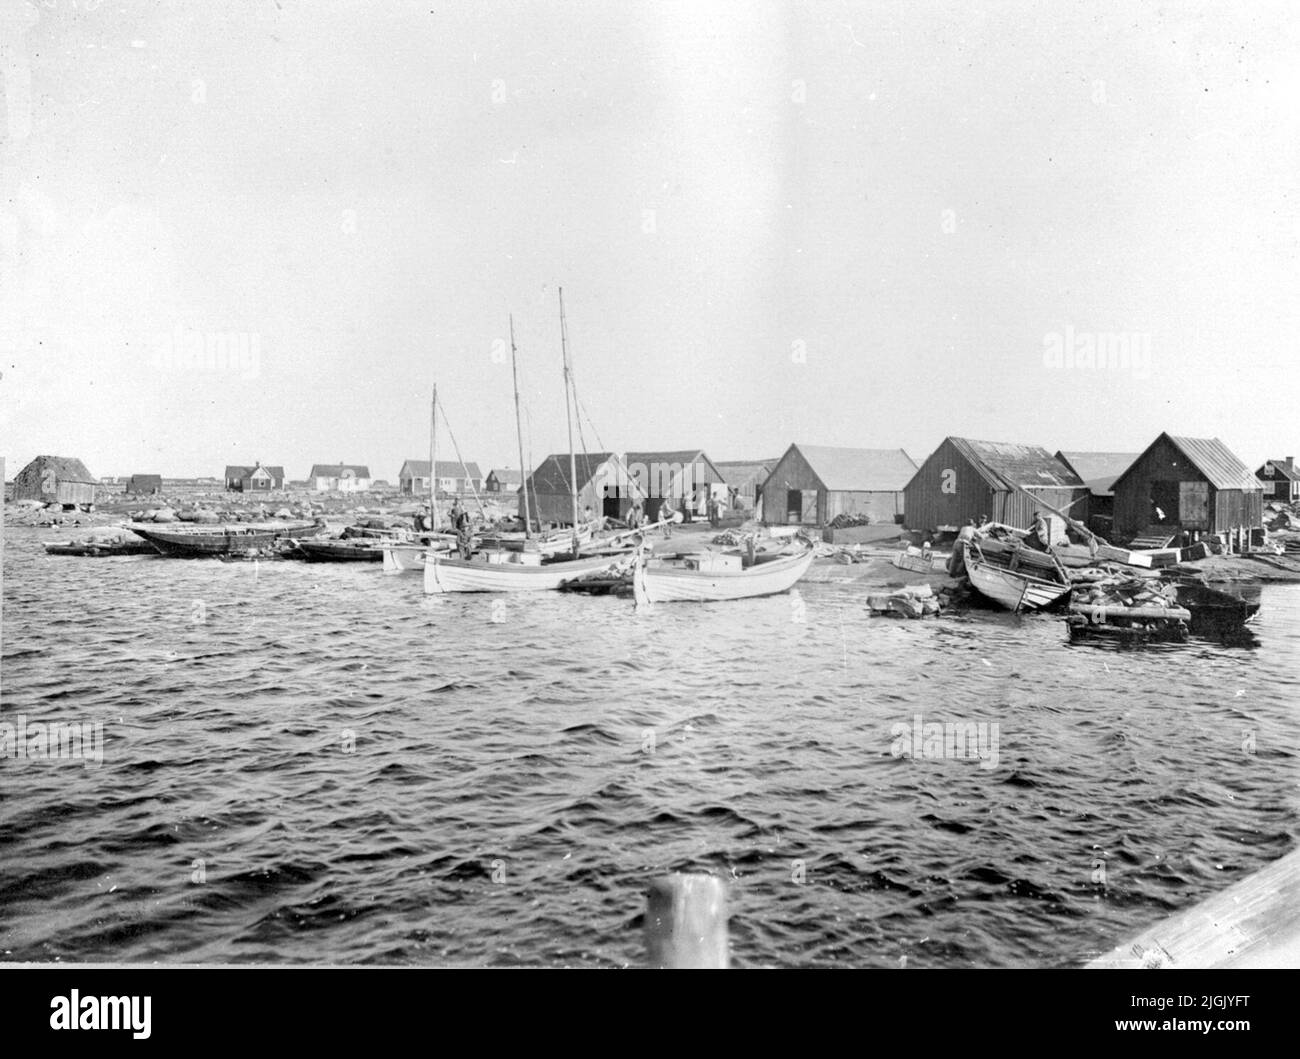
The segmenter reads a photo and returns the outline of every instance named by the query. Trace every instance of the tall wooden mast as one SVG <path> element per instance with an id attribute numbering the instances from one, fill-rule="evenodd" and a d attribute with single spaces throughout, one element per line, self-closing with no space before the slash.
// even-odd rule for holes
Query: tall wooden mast
<path id="1" fill-rule="evenodd" d="M 572 507 L 573 553 L 576 559 L 580 551 L 579 536 L 578 482 L 576 470 L 576 457 L 573 444 L 572 423 L 572 414 L 570 406 L 570 392 L 572 388 L 571 372 L 567 350 L 567 332 L 565 320 L 562 287 L 559 291 L 560 325 L 566 401 L 566 419 L 568 426 L 568 435 L 570 463 L 570 482 Z"/>
<path id="2" fill-rule="evenodd" d="M 436 423 L 437 401 L 437 386 L 436 381 L 433 386 L 431 405 L 430 452 L 429 486 L 430 500 L 430 521 L 432 530 L 437 531 L 439 527 L 438 513 L 436 503 Z"/>
<path id="3" fill-rule="evenodd" d="M 527 484 L 528 468 L 524 461 L 524 454 L 519 396 L 517 376 L 516 349 L 512 314 L 510 320 L 510 330 L 512 365 L 516 418 L 518 448 L 521 472 L 521 489 L 524 514 L 525 538 L 531 539 L 531 511 L 528 498 Z"/>

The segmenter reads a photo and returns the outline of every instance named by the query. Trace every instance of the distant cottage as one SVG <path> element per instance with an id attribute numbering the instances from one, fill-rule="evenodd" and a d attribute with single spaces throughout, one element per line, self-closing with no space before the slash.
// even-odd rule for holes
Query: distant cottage
<path id="1" fill-rule="evenodd" d="M 484 491 L 490 493 L 517 492 L 522 483 L 522 473 L 516 470 L 501 468 L 493 468 L 488 473 L 484 486 Z"/>
<path id="2" fill-rule="evenodd" d="M 441 461 L 437 462 L 437 490 L 442 493 L 459 495 L 483 490 L 483 483 L 481 471 L 475 462 Z M 399 493 L 410 495 L 427 495 L 429 490 L 430 464 L 428 460 L 411 460 L 407 459 L 399 471 Z"/>
<path id="3" fill-rule="evenodd" d="M 41 455 L 29 462 L 14 478 L 12 496 L 15 501 L 27 499 L 66 505 L 93 505 L 95 498 L 96 480 L 81 461 L 75 458 Z"/>
<path id="4" fill-rule="evenodd" d="M 865 515 L 873 522 L 895 523 L 905 512 L 904 488 L 917 470 L 915 462 L 901 449 L 863 449 L 807 445 L 795 443 L 780 458 L 762 486 L 763 523 L 824 526 L 840 515 Z"/>
<path id="5" fill-rule="evenodd" d="M 1255 475 L 1263 487 L 1263 497 L 1265 502 L 1291 503 L 1300 500 L 1300 471 L 1294 466 L 1294 457 L 1288 456 L 1280 460 L 1269 460 L 1256 471 Z"/>
<path id="6" fill-rule="evenodd" d="M 156 474 L 133 474 L 128 481 L 125 490 L 127 494 L 145 495 L 160 494 L 163 488 L 163 480 L 161 476 Z"/>
<path id="7" fill-rule="evenodd" d="M 317 491 L 324 492 L 354 492 L 370 490 L 372 482 L 370 473 L 367 465 L 349 465 L 341 463 L 329 465 L 314 464 L 309 475 L 309 486 Z"/>
<path id="8" fill-rule="evenodd" d="M 993 521 L 1022 528 L 1029 528 L 1039 507 L 1037 500 L 1063 511 L 1089 497 L 1089 490 L 1076 472 L 1040 446 L 947 437 L 923 464 L 905 488 L 905 523 L 907 528 L 925 533 L 957 530 L 968 521 L 986 514 Z"/>
<path id="9" fill-rule="evenodd" d="M 225 469 L 225 486 L 228 491 L 255 492 L 278 490 L 284 487 L 285 474 L 282 466 L 263 466 L 260 461 L 251 466 L 228 465 Z"/>

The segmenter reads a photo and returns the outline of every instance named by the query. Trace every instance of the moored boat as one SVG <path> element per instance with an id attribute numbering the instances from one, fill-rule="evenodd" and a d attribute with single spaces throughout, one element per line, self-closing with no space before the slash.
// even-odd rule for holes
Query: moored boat
<path id="1" fill-rule="evenodd" d="M 87 557 L 104 557 L 142 555 L 157 555 L 157 549 L 150 542 L 140 539 L 99 539 L 91 538 L 82 541 L 46 542 L 44 546 L 47 554 L 52 555 Z"/>
<path id="2" fill-rule="evenodd" d="M 250 528 L 234 530 L 227 527 L 221 530 L 172 528 L 164 530 L 133 525 L 131 531 L 144 539 L 166 556 L 184 558 L 237 557 L 253 557 L 272 554 L 277 534 L 273 531 L 260 531 Z"/>
<path id="3" fill-rule="evenodd" d="M 316 540 L 309 539 L 296 541 L 296 553 L 309 562 L 381 562 L 385 556 L 379 541 L 362 538 L 348 539 Z"/>
<path id="4" fill-rule="evenodd" d="M 965 569 L 971 584 L 981 595 L 1012 611 L 1033 610 L 1049 606 L 1071 593 L 1072 583 L 1060 562 L 1050 553 L 1040 552 L 1018 543 L 1005 543 L 987 538 L 963 542 Z"/>
<path id="5" fill-rule="evenodd" d="M 663 602 L 713 602 L 761 597 L 789 591 L 807 572 L 814 558 L 815 548 L 811 541 L 804 540 L 799 551 L 792 554 L 780 553 L 756 556 L 751 564 L 739 553 L 708 551 L 661 559 L 649 558 L 639 552 L 633 574 L 634 597 L 638 606 Z"/>
<path id="6" fill-rule="evenodd" d="M 518 561 L 522 553 L 504 552 L 486 552 L 470 559 L 450 558 L 436 552 L 427 553 L 424 569 L 424 590 L 426 594 L 475 592 L 554 591 L 565 581 L 614 566 L 622 556 L 610 555 L 565 560 L 546 563 Z"/>

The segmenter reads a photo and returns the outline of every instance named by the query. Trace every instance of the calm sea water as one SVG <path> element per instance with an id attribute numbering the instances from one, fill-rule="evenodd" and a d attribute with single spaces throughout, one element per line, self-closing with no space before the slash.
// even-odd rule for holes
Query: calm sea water
<path id="1" fill-rule="evenodd" d="M 628 600 L 566 596 L 424 598 L 419 577 L 385 577 L 376 566 L 45 557 L 40 530 L 6 530 L 0 722 L 103 722 L 103 762 L 0 758 L 0 960 L 387 963 L 421 965 L 627 966 L 642 962 L 640 915 L 647 881 L 672 870 L 710 871 L 730 880 L 734 963 L 767 966 L 1051 966 L 1075 964 L 1288 852 L 1300 831 L 1297 688 L 1300 586 L 1265 587 L 1254 649 L 1207 644 L 1129 652 L 1069 646 L 1060 620 L 985 612 L 916 623 L 869 617 L 861 585 L 804 583 L 798 595 L 712 606 L 662 606 L 638 616 Z M 997 758 L 897 757 L 896 725 L 909 728 L 920 721 L 997 722 Z"/>

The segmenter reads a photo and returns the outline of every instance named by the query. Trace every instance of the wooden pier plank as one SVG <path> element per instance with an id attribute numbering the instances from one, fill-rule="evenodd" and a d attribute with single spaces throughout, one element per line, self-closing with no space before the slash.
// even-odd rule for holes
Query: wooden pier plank
<path id="1" fill-rule="evenodd" d="M 1300 848 L 1213 896 L 1147 930 L 1086 965 L 1091 968 L 1300 968 Z"/>

